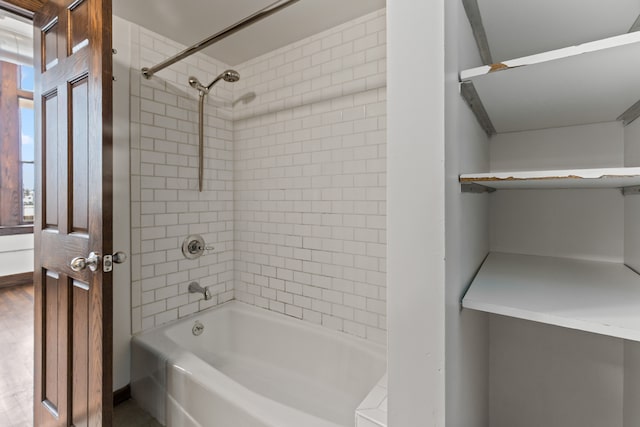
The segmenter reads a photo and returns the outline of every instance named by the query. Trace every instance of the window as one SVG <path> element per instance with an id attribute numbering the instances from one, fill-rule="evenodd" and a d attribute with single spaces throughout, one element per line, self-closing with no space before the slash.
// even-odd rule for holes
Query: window
<path id="1" fill-rule="evenodd" d="M 33 67 L 9 63 L 0 61 L 0 76 L 2 83 L 0 95 L 0 234 L 31 233 L 35 210 L 34 202 L 35 194 L 34 138 L 34 103 L 33 99 L 34 77 Z"/>
<path id="2" fill-rule="evenodd" d="M 19 98 L 20 120 L 20 154 L 22 201 L 22 219 L 23 223 L 33 223 L 35 210 L 34 206 L 35 196 L 34 133 L 34 111 L 33 90 L 34 82 L 33 67 L 23 66 L 20 67 L 20 85 Z"/>

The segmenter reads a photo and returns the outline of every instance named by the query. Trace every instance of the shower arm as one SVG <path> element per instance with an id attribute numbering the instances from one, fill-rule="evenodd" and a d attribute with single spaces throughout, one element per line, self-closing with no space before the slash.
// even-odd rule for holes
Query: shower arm
<path id="1" fill-rule="evenodd" d="M 172 57 L 152 67 L 148 67 L 142 68 L 141 72 L 145 78 L 149 79 L 157 72 L 207 47 L 241 30 L 246 27 L 267 17 L 301 0 L 278 0 L 273 3 L 215 34 L 189 47 Z"/>

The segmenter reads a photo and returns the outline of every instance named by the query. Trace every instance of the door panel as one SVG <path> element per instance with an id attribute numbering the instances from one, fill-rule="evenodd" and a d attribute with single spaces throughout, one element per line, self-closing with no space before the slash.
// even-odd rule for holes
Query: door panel
<path id="1" fill-rule="evenodd" d="M 69 8 L 70 21 L 69 25 L 70 27 L 69 52 L 75 53 L 88 44 L 89 18 L 88 10 L 89 8 L 89 1 L 85 0 L 81 0 L 73 3 Z"/>
<path id="2" fill-rule="evenodd" d="M 48 350 L 43 354 L 44 362 L 43 402 L 46 409 L 54 416 L 64 415 L 64 396 L 66 392 L 66 365 L 60 361 L 66 359 L 66 345 L 59 345 L 60 340 L 65 339 L 64 325 L 66 324 L 66 311 L 64 310 L 66 297 L 66 290 L 64 284 L 60 280 L 60 275 L 48 270 L 45 275 L 45 283 L 44 294 L 45 306 L 43 330 L 46 344 L 44 349 Z"/>
<path id="3" fill-rule="evenodd" d="M 112 254 L 111 149 L 111 0 L 50 0 L 34 16 L 36 64 L 36 137 L 38 141 L 36 152 L 37 178 L 37 213 L 34 227 L 35 247 L 35 375 L 35 426 L 110 426 L 112 415 L 112 299 L 111 274 L 101 272 L 101 258 L 96 272 L 86 268 L 75 272 L 70 261 L 77 257 L 88 257 L 89 253 Z"/>
<path id="4" fill-rule="evenodd" d="M 89 315 L 90 306 L 89 301 L 89 285 L 79 281 L 73 281 L 72 291 L 73 309 L 72 318 L 73 329 L 73 344 L 72 353 L 73 357 L 72 388 L 72 421 L 74 426 L 79 427 L 86 426 L 88 421 L 89 405 L 88 397 L 89 393 L 88 383 L 87 379 L 89 374 L 87 361 L 89 360 L 89 333 L 88 324 L 86 321 Z"/>
<path id="5" fill-rule="evenodd" d="M 59 41 L 58 29 L 59 29 L 57 16 L 54 16 L 42 29 L 42 37 L 44 41 L 43 60 L 44 58 L 43 69 L 46 70 L 51 70 L 58 62 L 58 39 Z"/>
<path id="6" fill-rule="evenodd" d="M 72 203 L 71 232 L 88 233 L 88 210 L 89 184 L 86 178 L 88 175 L 88 124 L 88 85 L 87 78 L 83 77 L 82 79 L 71 84 L 71 119 L 73 132 L 71 141 L 73 154 L 71 172 L 72 175 L 70 180 L 73 184 L 72 192 L 73 198 Z"/>
<path id="7" fill-rule="evenodd" d="M 42 207 L 45 222 L 42 227 L 57 229 L 58 223 L 58 153 L 59 149 L 58 144 L 58 99 L 57 92 L 54 91 L 43 97 L 42 104 L 44 104 L 41 121 L 44 132 L 42 143 L 45 155 L 41 162 L 44 173 L 42 173 L 42 185 L 41 187 L 44 192 L 43 197 L 44 204 Z"/>

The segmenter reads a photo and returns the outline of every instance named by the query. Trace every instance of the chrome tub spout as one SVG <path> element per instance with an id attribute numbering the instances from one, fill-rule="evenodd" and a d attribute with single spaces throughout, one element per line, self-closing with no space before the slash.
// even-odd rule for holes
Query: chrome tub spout
<path id="1" fill-rule="evenodd" d="M 201 293 L 204 295 L 204 299 L 209 301 L 212 297 L 212 295 L 208 287 L 202 287 L 199 283 L 194 281 L 189 284 L 188 291 L 191 293 Z"/>

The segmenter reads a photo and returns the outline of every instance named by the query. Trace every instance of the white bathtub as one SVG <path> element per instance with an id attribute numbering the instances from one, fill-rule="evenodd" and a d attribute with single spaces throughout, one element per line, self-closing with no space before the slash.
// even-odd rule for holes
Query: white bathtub
<path id="1" fill-rule="evenodd" d="M 227 427 L 350 427 L 354 425 L 355 409 L 386 371 L 386 364 L 384 347 L 315 325 L 239 302 L 234 301 L 134 337 L 132 347 L 132 394 L 137 403 L 168 427 L 198 426 Z M 191 332 L 197 320 L 204 325 L 204 332 L 197 337 Z"/>

